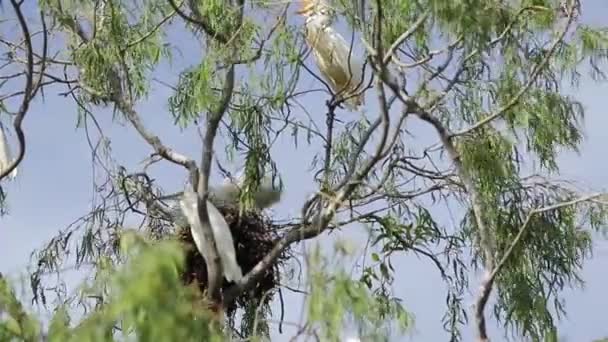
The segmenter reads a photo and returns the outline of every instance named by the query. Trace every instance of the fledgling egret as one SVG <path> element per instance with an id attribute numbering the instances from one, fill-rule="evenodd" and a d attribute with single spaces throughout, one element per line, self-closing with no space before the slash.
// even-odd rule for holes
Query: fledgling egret
<path id="1" fill-rule="evenodd" d="M 360 92 L 360 88 L 362 88 L 363 72 L 362 62 L 356 57 L 343 37 L 331 27 L 333 11 L 325 0 L 302 0 L 301 8 L 296 13 L 306 17 L 305 26 L 305 39 L 310 48 L 319 70 L 334 92 L 340 98 L 346 98 L 344 103 L 346 108 L 351 111 L 355 111 L 365 103 L 364 93 Z"/>
<path id="2" fill-rule="evenodd" d="M 235 282 L 240 280 L 243 276 L 242 271 L 236 259 L 236 252 L 234 246 L 233 238 L 229 227 L 224 217 L 214 205 L 209 201 L 207 201 L 207 210 L 210 224 L 221 262 L 223 270 L 224 276 L 227 280 Z M 186 218 L 189 225 L 194 242 L 200 254 L 207 260 L 209 260 L 209 256 L 203 242 L 203 229 L 198 214 L 198 196 L 191 188 L 187 186 L 180 201 L 181 211 Z"/>
<path id="3" fill-rule="evenodd" d="M 210 200 L 219 205 L 227 205 L 235 207 L 238 205 L 240 192 L 243 188 L 245 180 L 245 170 L 243 169 L 237 173 L 235 177 L 226 177 L 219 186 L 211 186 L 209 190 L 210 194 Z M 279 175 L 272 176 L 272 172 L 266 172 L 253 196 L 254 208 L 261 210 L 271 207 L 280 201 L 283 191 L 283 185 Z"/>

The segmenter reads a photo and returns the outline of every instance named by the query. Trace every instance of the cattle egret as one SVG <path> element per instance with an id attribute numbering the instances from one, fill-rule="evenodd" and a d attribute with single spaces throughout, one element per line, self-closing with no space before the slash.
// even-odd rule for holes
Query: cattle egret
<path id="1" fill-rule="evenodd" d="M 4 132 L 4 127 L 0 123 L 0 173 L 6 170 L 10 165 L 12 161 L 11 154 L 6 136 Z M 14 168 L 12 172 L 7 176 L 11 179 L 16 178 L 17 174 L 17 168 Z"/>
<path id="2" fill-rule="evenodd" d="M 215 203 L 222 205 L 237 206 L 239 202 L 239 198 L 240 192 L 243 188 L 245 180 L 245 172 L 242 170 L 237 173 L 236 177 L 226 177 L 220 185 L 215 187 L 210 187 L 210 199 Z M 283 188 L 281 180 L 279 176 L 274 176 L 267 172 L 261 180 L 257 190 L 253 195 L 253 202 L 254 207 L 260 210 L 268 208 L 279 202 L 282 196 Z"/>
<path id="3" fill-rule="evenodd" d="M 214 205 L 209 201 L 207 201 L 207 210 L 210 224 L 219 255 L 223 270 L 224 276 L 228 281 L 236 282 L 242 278 L 242 271 L 237 262 L 233 239 L 230 229 L 224 217 Z M 203 243 L 203 228 L 198 215 L 198 198 L 196 193 L 191 188 L 187 187 L 183 194 L 180 204 L 181 210 L 189 225 L 194 242 L 200 254 L 207 260 L 209 260 L 208 252 Z"/>
<path id="4" fill-rule="evenodd" d="M 319 70 L 334 92 L 340 98 L 346 99 L 344 103 L 347 109 L 351 111 L 357 110 L 365 101 L 363 92 L 359 92 L 363 77 L 363 69 L 361 61 L 353 55 L 349 45 L 341 35 L 332 28 L 332 10 L 324 0 L 303 0 L 301 7 L 296 13 L 306 17 L 305 28 L 305 39 L 310 48 Z"/>

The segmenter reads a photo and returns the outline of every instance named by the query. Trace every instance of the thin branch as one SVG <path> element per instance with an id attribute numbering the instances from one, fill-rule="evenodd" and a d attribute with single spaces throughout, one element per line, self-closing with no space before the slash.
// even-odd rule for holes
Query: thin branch
<path id="1" fill-rule="evenodd" d="M 287 11 L 290 4 L 291 3 L 287 3 L 284 7 L 282 13 L 278 16 L 276 21 L 265 38 L 262 39 L 255 53 L 251 57 L 235 60 L 231 62 L 234 64 L 246 64 L 251 63 L 260 59 L 262 55 L 265 45 L 280 26 L 284 24 L 286 20 Z"/>
<path id="2" fill-rule="evenodd" d="M 168 0 L 173 8 L 177 13 L 181 17 L 185 20 L 200 27 L 204 32 L 218 42 L 225 45 L 229 43 L 234 37 L 234 35 L 231 37 L 222 32 L 215 30 L 212 26 L 201 14 L 197 6 L 199 2 L 195 2 L 194 0 L 189 0 L 190 9 L 194 15 L 194 17 L 188 15 L 179 8 L 175 2 L 175 0 Z M 242 14 L 244 7 L 244 3 L 239 1 L 240 11 Z M 239 23 L 239 29 L 242 27 Z"/>
<path id="3" fill-rule="evenodd" d="M 418 18 L 404 33 L 399 36 L 387 50 L 383 60 L 383 64 L 388 64 L 391 59 L 394 55 L 394 51 L 404 42 L 415 33 L 429 16 L 431 11 L 426 10 L 423 15 Z"/>
<path id="4" fill-rule="evenodd" d="M 327 104 L 328 110 L 326 114 L 326 128 L 327 126 L 326 135 L 325 148 L 324 167 L 320 171 L 324 173 L 324 177 L 322 185 L 324 189 L 329 185 L 329 181 L 330 171 L 332 159 L 333 137 L 334 133 L 335 113 L 336 105 L 333 101 L 328 101 Z"/>
<path id="5" fill-rule="evenodd" d="M 394 63 L 403 71 L 418 66 L 423 66 L 423 68 L 429 68 L 425 64 L 433 59 L 436 55 L 442 54 L 446 52 L 452 51 L 464 40 L 462 35 L 453 42 L 443 48 L 430 51 L 426 55 L 421 57 L 409 56 L 414 62 L 409 63 L 405 63 L 401 61 L 395 56 L 390 60 Z"/>
<path id="6" fill-rule="evenodd" d="M 497 265 L 492 269 L 486 269 L 484 278 L 481 284 L 475 305 L 475 313 L 476 325 L 478 337 L 478 341 L 488 341 L 485 322 L 484 310 L 493 287 L 494 281 L 496 277 L 510 258 L 515 248 L 519 244 L 528 228 L 532 217 L 537 214 L 562 208 L 576 205 L 583 202 L 588 202 L 607 194 L 601 193 L 596 193 L 590 195 L 584 196 L 568 201 L 559 203 L 541 208 L 531 210 L 528 214 L 517 234 Z"/>
<path id="7" fill-rule="evenodd" d="M 131 42 L 127 43 L 125 47 L 121 50 L 125 51 L 130 48 L 142 42 L 147 39 L 151 36 L 165 23 L 173 17 L 176 13 L 175 9 L 173 12 L 166 16 L 155 25 L 149 32 L 137 39 Z M 183 3 L 179 5 L 181 6 Z"/>
<path id="8" fill-rule="evenodd" d="M 575 17 L 570 10 L 568 13 L 568 18 L 565 26 L 556 39 L 552 43 L 549 49 L 543 57 L 540 63 L 537 64 L 533 70 L 528 81 L 510 101 L 505 104 L 495 112 L 471 126 L 460 131 L 453 133 L 452 136 L 459 136 L 467 134 L 487 124 L 501 116 L 507 111 L 517 105 L 522 96 L 531 88 L 541 71 L 548 65 L 551 58 L 556 52 L 557 48 L 564 39 L 565 35 L 573 22 Z"/>
<path id="9" fill-rule="evenodd" d="M 191 159 L 177 152 L 163 144 L 159 137 L 146 128 L 138 113 L 133 109 L 133 105 L 124 98 L 123 94 L 119 94 L 112 99 L 116 104 L 118 108 L 122 111 L 137 131 L 144 139 L 155 151 L 160 156 L 169 161 L 182 166 L 192 173 L 196 168 L 195 162 Z"/>
<path id="10" fill-rule="evenodd" d="M 42 56 L 40 62 L 40 68 L 38 77 L 35 83 L 30 97 L 33 98 L 35 97 L 38 90 L 42 89 L 43 84 L 42 81 L 43 77 L 44 77 L 47 66 L 48 48 L 48 34 L 46 21 L 44 15 L 44 14 L 41 10 L 39 13 L 41 21 L 43 37 L 43 49 Z"/>
<path id="11" fill-rule="evenodd" d="M 119 110 L 123 112 L 128 120 L 142 137 L 155 151 L 158 155 L 171 162 L 182 166 L 188 170 L 191 176 L 196 174 L 196 163 L 191 159 L 175 151 L 164 144 L 159 137 L 146 128 L 140 116 L 134 108 L 134 106 L 125 96 L 121 87 L 116 87 L 115 91 L 110 100 L 114 102 Z M 89 39 L 79 23 L 74 20 L 65 21 L 65 24 L 72 32 L 79 36 L 83 42 L 88 42 Z M 102 96 L 105 94 L 100 94 L 80 83 L 81 88 L 86 91 L 93 94 Z M 121 78 L 115 70 L 110 77 L 117 79 Z"/>
<path id="12" fill-rule="evenodd" d="M 214 30 L 209 23 L 202 18 L 195 18 L 190 16 L 181 10 L 180 8 L 183 3 L 178 6 L 174 0 L 168 0 L 170 4 L 177 14 L 185 20 L 200 27 L 209 35 L 213 37 L 213 38 L 221 43 L 225 43 L 228 42 L 228 38 L 223 34 Z"/>
<path id="13" fill-rule="evenodd" d="M 0 172 L 0 180 L 11 174 L 16 167 L 20 164 L 24 157 L 26 146 L 25 135 L 22 129 L 22 124 L 26 114 L 28 112 L 34 90 L 34 83 L 33 78 L 34 70 L 33 50 L 31 38 L 28 26 L 20 7 L 20 4 L 15 0 L 10 0 L 13 8 L 17 16 L 25 41 L 27 53 L 27 64 L 26 83 L 21 104 L 14 120 L 13 124 L 17 137 L 19 143 L 17 156 L 6 169 Z"/>

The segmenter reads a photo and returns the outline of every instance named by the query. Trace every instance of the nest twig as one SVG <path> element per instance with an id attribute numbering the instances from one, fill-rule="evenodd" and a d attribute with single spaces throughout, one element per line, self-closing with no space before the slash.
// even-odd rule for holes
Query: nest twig
<path id="1" fill-rule="evenodd" d="M 223 214 L 231 230 L 235 246 L 237 261 L 245 275 L 273 248 L 273 243 L 278 235 L 275 228 L 268 218 L 254 212 L 244 212 L 240 217 L 238 209 L 226 207 L 218 207 L 219 211 Z M 251 291 L 242 294 L 226 307 L 226 311 L 230 316 L 238 308 L 245 308 L 252 300 L 261 304 L 269 303 L 272 299 L 274 290 L 279 286 L 279 266 L 287 259 L 284 253 L 273 266 L 267 269 L 265 273 Z M 182 227 L 177 233 L 186 250 L 186 263 L 182 279 L 186 285 L 196 284 L 203 293 L 208 285 L 206 264 L 204 259 L 197 250 L 190 232 L 189 227 Z M 232 283 L 224 279 L 222 287 L 225 291 Z"/>

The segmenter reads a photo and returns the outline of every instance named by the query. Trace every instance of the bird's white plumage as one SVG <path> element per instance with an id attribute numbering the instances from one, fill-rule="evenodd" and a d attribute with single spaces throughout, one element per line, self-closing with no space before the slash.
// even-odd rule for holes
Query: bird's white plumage
<path id="1" fill-rule="evenodd" d="M 234 177 L 226 177 L 219 186 L 210 187 L 210 199 L 217 204 L 222 205 L 237 206 L 239 202 L 239 194 L 245 183 L 245 174 L 244 170 L 240 170 Z M 271 172 L 267 172 L 261 180 L 257 190 L 253 195 L 253 201 L 256 208 L 260 210 L 270 207 L 279 202 L 281 198 L 283 189 L 280 178 L 277 174 L 274 178 Z"/>
<path id="2" fill-rule="evenodd" d="M 242 271 L 236 260 L 236 252 L 234 246 L 233 238 L 226 220 L 216 207 L 209 201 L 207 201 L 207 210 L 211 227 L 221 262 L 225 278 L 229 281 L 239 281 L 242 277 Z M 197 194 L 191 189 L 187 188 L 184 192 L 180 203 L 181 211 L 186 218 L 191 230 L 192 237 L 198 250 L 205 259 L 209 260 L 208 252 L 203 243 L 203 228 L 198 215 L 198 201 Z"/>
<path id="3" fill-rule="evenodd" d="M 346 99 L 344 103 L 348 110 L 357 110 L 365 101 L 364 94 L 359 91 L 362 87 L 363 69 L 362 63 L 352 51 L 350 46 L 341 35 L 332 28 L 331 10 L 325 1 L 304 1 L 303 8 L 299 13 L 307 17 L 305 25 L 306 32 L 305 39 L 312 51 L 313 57 L 321 73 L 334 92 Z"/>
<path id="4" fill-rule="evenodd" d="M 11 153 L 10 150 L 3 126 L 0 123 L 0 173 L 1 173 L 8 168 L 12 161 Z M 14 168 L 12 172 L 7 176 L 12 179 L 16 178 L 17 174 L 17 168 Z"/>

